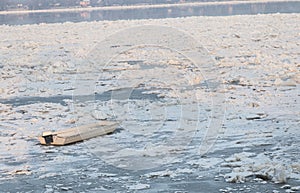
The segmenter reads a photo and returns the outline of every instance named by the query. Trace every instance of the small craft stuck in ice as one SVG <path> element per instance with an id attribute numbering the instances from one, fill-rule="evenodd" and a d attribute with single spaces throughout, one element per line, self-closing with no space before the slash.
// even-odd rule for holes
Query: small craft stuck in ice
<path id="1" fill-rule="evenodd" d="M 42 145 L 56 145 L 58 146 L 65 145 L 81 141 L 95 137 L 107 134 L 114 132 L 118 124 L 117 122 L 103 121 L 92 124 L 86 125 L 85 125 L 67 129 L 53 132 L 51 131 L 44 132 L 43 131 L 42 136 L 37 137 Z"/>

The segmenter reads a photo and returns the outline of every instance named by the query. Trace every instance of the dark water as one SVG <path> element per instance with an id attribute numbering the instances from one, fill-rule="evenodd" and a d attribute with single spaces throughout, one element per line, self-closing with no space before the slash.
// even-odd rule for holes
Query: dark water
<path id="1" fill-rule="evenodd" d="M 158 8 L 142 8 L 126 10 L 127 9 L 119 10 L 101 10 L 91 11 L 75 12 L 45 13 L 30 13 L 26 14 L 4 15 L 0 15 L 0 24 L 17 25 L 47 23 L 60 23 L 69 21 L 70 22 L 96 21 L 109 20 L 116 20 L 147 19 L 170 18 L 194 16 L 218 16 L 241 15 L 266 14 L 275 13 L 300 13 L 300 1 L 291 1 L 287 2 L 277 2 L 236 4 L 210 5 L 178 7 Z"/>
<path id="2" fill-rule="evenodd" d="M 78 96 L 66 95 L 58 95 L 46 97 L 19 97 L 8 99 L 0 99 L 0 103 L 5 104 L 10 104 L 15 107 L 26 105 L 29 105 L 39 103 L 58 103 L 64 106 L 68 105 L 65 100 L 74 100 L 77 102 L 82 102 L 95 101 L 93 100 L 100 101 L 108 101 L 112 99 L 127 100 L 127 99 L 138 100 L 152 100 L 152 101 L 161 99 L 155 94 L 148 94 L 142 93 L 146 91 L 147 90 L 140 89 L 136 89 L 128 90 L 124 89 L 116 90 L 112 91 L 108 91 L 103 93 L 97 93 L 93 95 L 82 95 Z"/>

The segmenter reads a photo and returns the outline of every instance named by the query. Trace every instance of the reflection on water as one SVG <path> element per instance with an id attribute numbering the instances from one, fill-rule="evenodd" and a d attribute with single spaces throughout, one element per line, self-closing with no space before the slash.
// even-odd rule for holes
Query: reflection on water
<path id="1" fill-rule="evenodd" d="M 219 16 L 257 14 L 280 13 L 300 13 L 300 1 L 291 1 L 289 2 L 279 2 L 257 3 L 231 4 L 208 5 L 179 7 L 147 8 L 128 9 L 116 10 L 100 10 L 77 12 L 65 12 L 55 13 L 51 12 L 45 13 L 33 13 L 9 15 L 0 15 L 0 24 L 16 25 L 25 24 L 52 23 L 59 23 L 68 21 L 72 22 L 93 21 L 110 20 L 146 19 L 171 18 L 193 16 Z"/>

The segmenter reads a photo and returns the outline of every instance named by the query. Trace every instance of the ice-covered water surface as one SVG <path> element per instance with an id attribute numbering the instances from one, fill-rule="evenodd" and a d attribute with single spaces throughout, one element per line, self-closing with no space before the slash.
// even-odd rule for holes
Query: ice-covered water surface
<path id="1" fill-rule="evenodd" d="M 1 26 L 1 69 L 1 100 L 0 117 L 1 141 L 0 145 L 1 166 L 1 189 L 5 191 L 24 192 L 34 189 L 40 192 L 50 192 L 66 190 L 75 192 L 84 191 L 122 192 L 127 191 L 162 192 L 166 191 L 211 192 L 297 191 L 299 180 L 299 51 L 299 14 L 276 14 L 268 15 L 219 17 L 196 17 L 175 19 L 128 21 L 50 24 L 15 26 Z M 216 87 L 216 92 L 224 93 L 227 106 L 223 126 L 224 130 L 211 151 L 203 157 L 195 152 L 201 142 L 203 136 L 200 129 L 182 150 L 177 148 L 175 139 L 173 146 L 155 146 L 146 151 L 150 140 L 153 144 L 169 140 L 178 124 L 178 117 L 194 118 L 197 111 L 199 128 L 206 127 L 211 103 L 205 92 L 206 84 L 197 73 L 189 73 L 189 66 L 194 67 L 190 61 L 175 52 L 171 52 L 164 48 L 156 49 L 152 47 L 131 49 L 118 55 L 105 67 L 101 73 L 93 71 L 90 61 L 86 60 L 88 53 L 106 38 L 122 29 L 140 26 L 145 24 L 172 27 L 185 31 L 200 42 L 207 50 L 210 56 L 216 60 L 218 82 L 226 84 L 225 88 Z M 111 115 L 122 119 L 123 123 L 115 134 L 64 147 L 39 146 L 36 138 L 42 131 L 71 127 L 78 123 L 82 123 L 110 117 Z M 143 149 L 145 157 L 161 156 L 159 162 L 168 162 L 156 168 L 135 171 L 124 168 L 122 155 L 132 155 L 131 147 Z M 177 100 L 186 96 L 190 99 L 199 99 L 197 108 L 186 110 L 189 114 L 180 115 Z M 107 153 L 111 148 L 111 141 L 122 148 L 115 153 L 103 155 L 112 162 L 107 163 L 106 159 L 99 159 L 91 149 L 97 149 Z M 148 131 L 142 128 L 152 128 L 157 125 L 161 129 L 147 137 Z M 169 160 L 160 152 L 177 155 Z M 91 81 L 93 90 L 76 90 L 90 87 Z M 134 127 L 139 119 L 142 127 Z M 195 84 L 196 91 L 188 90 Z M 73 101 L 76 92 L 78 101 Z M 286 183 L 287 187 L 275 182 Z M 128 90 L 129 81 L 133 86 Z M 184 100 L 190 103 L 194 100 Z M 18 105 L 13 105 L 14 100 Z"/>

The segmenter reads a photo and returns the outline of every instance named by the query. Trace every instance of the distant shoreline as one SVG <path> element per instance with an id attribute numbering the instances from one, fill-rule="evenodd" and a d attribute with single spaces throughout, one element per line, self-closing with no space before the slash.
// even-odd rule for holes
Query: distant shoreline
<path id="1" fill-rule="evenodd" d="M 236 4 L 249 4 L 262 3 L 283 2 L 299 2 L 295 0 L 239 0 L 237 1 L 233 1 L 211 2 L 203 2 L 185 3 L 167 4 L 145 5 L 122 6 L 117 6 L 95 7 L 89 7 L 81 8 L 83 7 L 73 8 L 49 9 L 43 10 L 22 10 L 4 11 L 0 11 L 0 15 L 9 15 L 35 13 L 49 13 L 70 12 L 78 12 L 91 11 L 112 10 L 122 10 L 139 9 L 160 8 L 184 7 L 199 6 L 221 5 Z"/>

